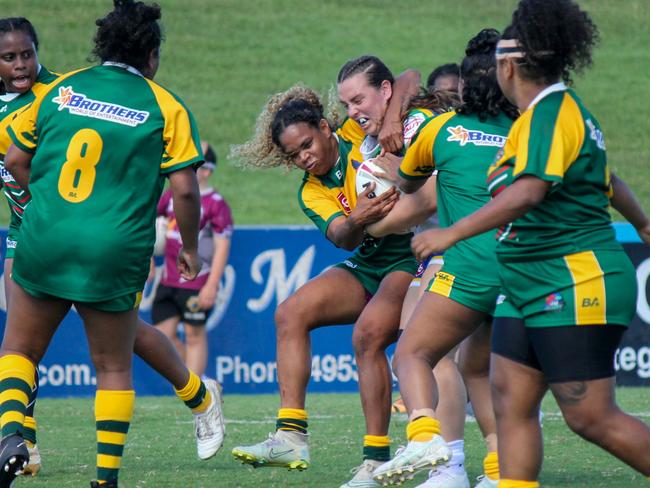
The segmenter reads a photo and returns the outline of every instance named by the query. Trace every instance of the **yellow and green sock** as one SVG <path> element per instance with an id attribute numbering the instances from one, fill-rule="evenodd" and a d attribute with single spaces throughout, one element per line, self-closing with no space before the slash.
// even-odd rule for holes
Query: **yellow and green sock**
<path id="1" fill-rule="evenodd" d="M 97 479 L 99 483 L 117 480 L 125 443 L 133 412 L 136 393 L 132 390 L 97 390 L 95 400 L 95 412 L 97 435 Z"/>
<path id="2" fill-rule="evenodd" d="M 293 408 L 279 408 L 276 424 L 276 430 L 291 431 L 298 432 L 306 435 L 308 426 L 308 416 L 306 410 Z"/>
<path id="3" fill-rule="evenodd" d="M 23 425 L 25 421 L 25 415 L 34 383 L 35 367 L 31 361 L 23 356 L 9 354 L 0 358 L 0 420 L 1 434 L 3 438 L 10 435 L 23 433 Z"/>
<path id="4" fill-rule="evenodd" d="M 386 461 L 390 460 L 390 438 L 386 435 L 381 436 L 373 435 L 365 435 L 363 441 L 363 459 L 366 460 L 366 459 L 378 461 Z"/>
<path id="5" fill-rule="evenodd" d="M 190 373 L 187 385 L 180 390 L 175 390 L 175 392 L 178 396 L 194 414 L 204 413 L 210 405 L 212 400 L 210 392 L 206 387 L 203 381 L 194 373 L 191 370 Z"/>

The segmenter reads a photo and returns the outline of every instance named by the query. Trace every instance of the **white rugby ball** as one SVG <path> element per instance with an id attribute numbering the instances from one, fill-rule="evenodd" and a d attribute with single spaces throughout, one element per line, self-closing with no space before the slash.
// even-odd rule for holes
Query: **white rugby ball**
<path id="1" fill-rule="evenodd" d="M 361 194 L 371 183 L 375 182 L 375 189 L 367 196 L 370 198 L 374 198 L 381 195 L 395 185 L 391 181 L 373 174 L 373 172 L 382 172 L 382 169 L 370 160 L 362 162 L 357 170 L 356 177 L 356 189 L 357 195 Z"/>

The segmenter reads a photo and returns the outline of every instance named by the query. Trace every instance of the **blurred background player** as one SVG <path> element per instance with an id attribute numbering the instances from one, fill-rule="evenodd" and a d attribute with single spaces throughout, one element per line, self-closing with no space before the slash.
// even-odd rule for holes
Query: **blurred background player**
<path id="1" fill-rule="evenodd" d="M 117 487 L 119 468 L 134 405 L 131 362 L 138 321 L 137 310 L 148 271 L 154 236 L 155 207 L 150 200 L 159 196 L 165 174 L 170 177 L 186 247 L 181 253 L 178 266 L 189 280 L 200 270 L 197 248 L 199 193 L 193 166 L 203 160 L 191 115 L 176 97 L 151 81 L 158 69 L 161 38 L 159 6 L 130 1 L 116 0 L 114 10 L 98 21 L 94 52 L 103 65 L 69 73 L 52 82 L 36 100 L 13 120 L 9 129 L 14 145 L 9 147 L 4 163 L 18 184 L 31 192 L 32 200 L 27 208 L 14 260 L 12 289 L 0 364 L 0 390 L 5 401 L 0 423 L 2 438 L 0 456 L 0 487 L 9 487 L 18 471 L 27 463 L 28 453 L 21 435 L 27 401 L 34 382 L 34 372 L 61 320 L 73 304 L 83 319 L 97 378 L 95 413 L 97 432 L 97 479 L 90 486 Z M 80 96 L 89 99 L 93 117 L 75 108 Z M 166 154 L 157 171 L 151 171 L 151 156 Z M 151 138 L 152 132 L 166 137 Z M 55 226 L 49 215 L 56 214 Z"/>
<path id="2" fill-rule="evenodd" d="M 258 120 L 256 136 L 249 143 L 236 149 L 235 156 L 251 165 L 266 167 L 285 165 L 305 171 L 299 194 L 299 203 L 305 213 L 333 244 L 354 252 L 348 259 L 330 268 L 309 281 L 278 306 L 275 314 L 277 339 L 277 367 L 281 401 L 275 431 L 267 440 L 254 445 L 234 447 L 233 455 L 242 462 L 256 466 L 277 466 L 303 470 L 309 466 L 308 421 L 305 400 L 311 362 L 310 331 L 323 326 L 355 323 L 352 339 L 358 371 L 361 401 L 366 423 L 362 464 L 353 470 L 355 479 L 360 472 L 365 477 L 364 485 L 357 478 L 342 486 L 375 486 L 370 476 L 374 467 L 390 457 L 388 433 L 390 414 L 391 378 L 385 350 L 397 337 L 401 305 L 417 264 L 408 246 L 410 234 L 388 236 L 382 239 L 368 239 L 364 232 L 364 226 L 384 217 L 398 199 L 394 188 L 375 198 L 368 198 L 375 185 L 356 195 L 354 161 L 362 161 L 357 147 L 333 131 L 325 117 L 319 97 L 311 90 L 298 86 L 271 98 Z"/>
<path id="3" fill-rule="evenodd" d="M 25 18 L 0 18 L 0 82 L 6 94 L 0 96 L 0 113 L 4 115 L 0 121 L 0 160 L 3 189 L 11 211 L 11 218 L 4 264 L 5 271 L 4 280 L 7 303 L 13 286 L 11 275 L 14 253 L 18 243 L 18 234 L 25 210 L 31 199 L 28 193 L 17 184 L 10 173 L 4 169 L 4 155 L 12 141 L 6 129 L 16 115 L 52 82 L 58 77 L 38 63 L 38 38 L 32 24 Z M 195 373 L 187 369 L 171 343 L 162 333 L 143 321 L 139 320 L 134 348 L 135 353 L 173 385 L 176 393 L 194 413 L 198 458 L 207 459 L 215 455 L 223 443 L 224 429 L 220 395 L 214 380 L 201 381 Z M 30 399 L 23 431 L 30 455 L 29 463 L 22 473 L 35 475 L 39 471 L 41 459 L 36 444 L 36 425 L 32 414 L 34 409 L 38 384 L 36 379 L 34 393 Z M 17 86 L 13 83 L 14 79 L 29 81 Z"/>
<path id="4" fill-rule="evenodd" d="M 487 372 L 489 368 L 489 332 L 481 332 L 494 311 L 500 288 L 498 276 L 484 272 L 496 267 L 495 242 L 491 233 L 487 232 L 466 243 L 446 249 L 442 268 L 427 286 L 427 290 L 413 313 L 397 346 L 394 358 L 394 367 L 400 383 L 400 389 L 409 413 L 408 447 L 388 463 L 375 471 L 375 480 L 392 483 L 399 482 L 403 471 L 419 471 L 439 460 L 444 447 L 440 434 L 440 424 L 435 411 L 438 396 L 435 377 L 429 370 L 462 342 L 473 337 L 480 340 L 464 342 L 462 348 L 470 347 L 471 351 L 466 355 L 472 369 L 485 371 L 478 379 L 482 387 L 477 389 L 474 381 L 466 382 L 482 432 L 488 443 L 489 454 L 485 463 L 487 477 L 480 481 L 481 488 L 495 486 L 498 470 L 496 455 L 495 423 L 490 396 Z M 484 29 L 468 42 L 461 66 L 461 105 L 454 111 L 439 115 L 422 126 L 401 162 L 393 160 L 387 155 L 377 161 L 393 167 L 399 164 L 397 175 L 390 171 L 402 190 L 412 193 L 422 187 L 437 169 L 438 213 L 441 227 L 448 227 L 490 199 L 485 183 L 485 173 L 504 142 L 509 129 L 518 114 L 516 107 L 508 102 L 498 88 L 494 55 L 499 33 L 493 29 Z M 435 470 L 423 487 L 469 487 L 467 478 L 443 476 Z M 412 245 L 417 257 L 422 260 L 435 252 L 420 245 L 435 229 L 430 229 L 415 235 Z"/>
<path id="5" fill-rule="evenodd" d="M 543 457 L 543 442 L 538 417 L 541 401 L 550 389 L 568 426 L 583 438 L 598 445 L 644 475 L 650 478 L 650 427 L 641 420 L 622 411 L 616 403 L 614 358 L 622 336 L 635 313 L 637 280 L 634 267 L 616 237 L 610 221 L 609 203 L 632 223 L 645 243 L 650 242 L 650 221 L 626 185 L 608 170 L 605 141 L 599 122 L 566 83 L 571 81 L 571 73 L 590 66 L 598 31 L 590 16 L 571 0 L 521 0 L 496 48 L 497 78 L 504 94 L 522 113 L 510 130 L 506 143 L 488 172 L 488 187 L 493 197 L 485 206 L 448 228 L 433 231 L 428 248 L 445 247 L 496 227 L 498 268 L 503 290 L 498 305 L 509 313 L 497 313 L 493 329 L 491 378 L 499 441 L 500 488 L 537 488 Z"/>
<path id="6" fill-rule="evenodd" d="M 454 63 L 449 63 L 437 67 L 428 75 L 426 87 L 429 92 L 438 91 L 447 91 L 457 93 L 459 92 L 459 88 L 460 68 L 458 64 Z"/>
<path id="7" fill-rule="evenodd" d="M 189 281 L 182 278 L 176 267 L 176 260 L 182 245 L 181 237 L 175 216 L 171 189 L 164 192 L 158 204 L 157 213 L 167 219 L 164 265 L 162 279 L 157 289 L 152 309 L 152 321 L 174 343 L 189 369 L 201 376 L 205 374 L 208 351 L 206 322 L 215 304 L 221 279 L 228 259 L 233 225 L 230 209 L 223 197 L 210 185 L 209 180 L 216 167 L 217 155 L 211 146 L 203 140 L 201 144 L 206 162 L 196 170 L 201 196 L 201 213 L 199 237 L 199 249 L 202 260 L 201 270 L 195 280 Z M 177 334 L 178 326 L 183 322 L 185 343 L 180 342 Z"/>

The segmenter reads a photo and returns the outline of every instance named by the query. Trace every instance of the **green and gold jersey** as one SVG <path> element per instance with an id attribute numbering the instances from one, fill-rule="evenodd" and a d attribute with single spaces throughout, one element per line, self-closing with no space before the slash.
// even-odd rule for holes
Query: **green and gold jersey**
<path id="1" fill-rule="evenodd" d="M 603 135 L 597 120 L 585 108 L 576 94 L 561 83 L 546 88 L 513 125 L 502 152 L 489 170 L 488 187 L 492 195 L 496 195 L 515 180 L 525 175 L 531 175 L 553 184 L 541 203 L 522 217 L 500 229 L 497 233 L 499 259 L 504 261 L 533 260 L 558 257 L 587 250 L 621 249 L 615 238 L 608 207 L 611 188 Z"/>
<path id="2" fill-rule="evenodd" d="M 327 235 L 328 226 L 337 217 L 350 215 L 357 202 L 356 187 L 356 171 L 363 160 L 358 146 L 338 135 L 338 143 L 339 155 L 337 162 L 325 176 L 315 176 L 306 172 L 298 192 L 298 201 L 304 213 L 310 218 L 323 234 Z M 358 255 L 382 266 L 389 264 L 412 254 L 410 248 L 410 240 L 412 233 L 402 235 L 390 235 L 380 239 L 366 238 L 356 251 Z"/>
<path id="3" fill-rule="evenodd" d="M 406 179 L 426 179 L 436 170 L 439 226 L 448 227 L 482 207 L 490 198 L 485 182 L 485 173 L 505 141 L 513 120 L 502 114 L 482 122 L 475 116 L 449 112 L 435 117 L 420 127 L 404 157 L 399 170 L 400 176 Z M 498 274 L 485 272 L 496 267 L 494 231 L 490 231 L 458 243 L 445 252 L 445 270 L 458 276 L 464 276 L 480 283 L 491 285 L 499 285 Z"/>
<path id="4" fill-rule="evenodd" d="M 10 209 L 10 231 L 16 233 L 19 229 L 24 211 L 30 200 L 30 195 L 17 184 L 12 175 L 4 168 L 4 157 L 12 142 L 7 131 L 8 126 L 22 109 L 34 100 L 36 95 L 42 93 L 53 80 L 58 76 L 41 66 L 35 83 L 31 90 L 22 94 L 7 94 L 0 97 L 0 176 L 2 180 L 2 187 Z"/>
<path id="5" fill-rule="evenodd" d="M 199 163 L 203 160 L 198 133 L 191 113 L 175 95 L 140 74 L 130 66 L 108 64 L 69 73 L 60 77 L 12 122 L 8 130 L 14 144 L 26 152 L 33 153 L 29 188 L 32 195 L 20 232 L 13 273 L 16 282 L 40 292 L 75 301 L 98 302 L 141 291 L 149 271 L 149 262 L 155 237 L 154 221 L 165 174 Z"/>

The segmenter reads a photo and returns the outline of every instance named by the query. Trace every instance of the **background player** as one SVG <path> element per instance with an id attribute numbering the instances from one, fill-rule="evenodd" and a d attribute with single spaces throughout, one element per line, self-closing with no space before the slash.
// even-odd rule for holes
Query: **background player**
<path id="1" fill-rule="evenodd" d="M 162 279 L 157 289 L 152 309 L 152 321 L 174 343 L 189 369 L 201 376 L 205 374 L 208 352 L 206 322 L 215 303 L 221 278 L 228 260 L 233 223 L 230 210 L 225 200 L 209 183 L 209 179 L 216 167 L 217 159 L 216 153 L 208 143 L 203 140 L 202 148 L 206 162 L 196 171 L 201 195 L 201 215 L 199 237 L 199 242 L 212 242 L 211 262 L 203 261 L 202 268 L 195 280 L 189 281 L 183 279 L 177 271 L 176 260 L 182 245 L 179 229 L 175 218 L 171 189 L 164 192 L 158 204 L 157 213 L 168 220 L 165 248 L 165 259 Z M 184 325 L 185 345 L 178 340 L 177 329 L 181 320 Z"/>
<path id="2" fill-rule="evenodd" d="M 448 91 L 458 93 L 459 89 L 460 67 L 455 63 L 449 63 L 437 67 L 431 72 L 427 78 L 427 90 L 431 92 L 436 91 Z"/>

